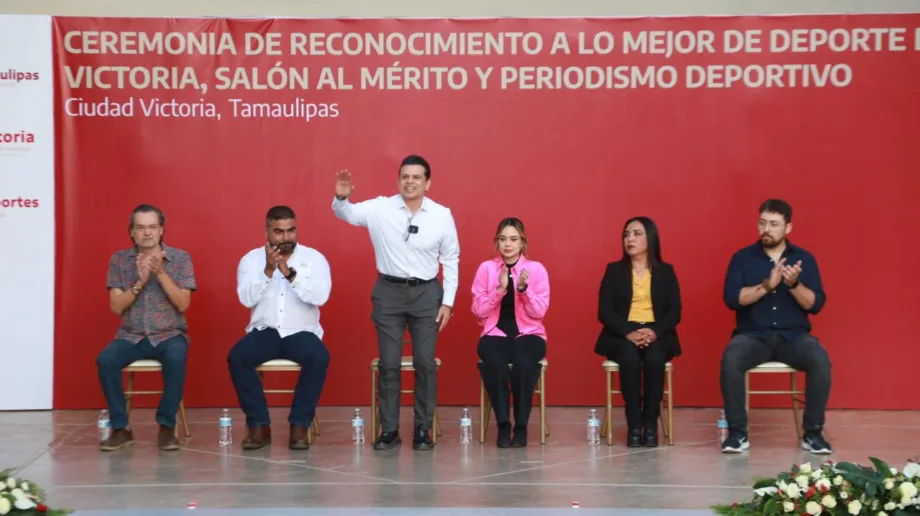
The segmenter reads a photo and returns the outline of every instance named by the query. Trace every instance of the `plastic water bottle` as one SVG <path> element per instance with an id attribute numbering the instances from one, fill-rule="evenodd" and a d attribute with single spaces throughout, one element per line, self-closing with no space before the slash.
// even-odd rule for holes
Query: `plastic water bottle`
<path id="1" fill-rule="evenodd" d="M 719 418 L 717 422 L 718 434 L 718 441 L 719 447 L 728 438 L 729 434 L 729 425 L 726 418 L 724 409 L 722 410 Z"/>
<path id="2" fill-rule="evenodd" d="M 111 435 L 111 424 L 108 411 L 109 410 L 103 409 L 100 414 L 97 424 L 98 428 L 100 442 L 107 440 Z"/>
<path id="3" fill-rule="evenodd" d="M 360 412 L 360 409 L 356 408 L 354 411 L 354 415 L 352 419 L 353 441 L 354 444 L 363 444 L 365 441 L 365 434 L 364 419 Z"/>
<path id="4" fill-rule="evenodd" d="M 600 445 L 600 421 L 597 415 L 597 409 L 591 409 L 587 422 L 587 440 L 589 445 Z"/>
<path id="5" fill-rule="evenodd" d="M 467 444 L 472 442 L 472 422 L 470 412 L 468 408 L 464 408 L 461 413 L 460 428 L 460 443 Z"/>
<path id="6" fill-rule="evenodd" d="M 222 410 L 219 420 L 219 445 L 224 446 L 228 445 L 232 443 L 232 419 L 227 408 Z"/>

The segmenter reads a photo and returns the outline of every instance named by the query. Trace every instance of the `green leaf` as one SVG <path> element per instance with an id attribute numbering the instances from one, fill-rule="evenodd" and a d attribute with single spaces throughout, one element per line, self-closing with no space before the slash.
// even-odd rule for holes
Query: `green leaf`
<path id="1" fill-rule="evenodd" d="M 777 502 L 776 498 L 770 498 L 765 504 L 763 510 L 764 514 L 773 514 L 777 512 L 776 506 Z"/>
<path id="2" fill-rule="evenodd" d="M 879 459 L 874 457 L 870 457 L 870 461 L 875 465 L 876 471 L 884 477 L 890 476 L 890 469 L 891 469 L 889 465 L 883 461 Z"/>
<path id="3" fill-rule="evenodd" d="M 753 489 L 759 489 L 767 487 L 771 487 L 775 486 L 777 482 L 776 479 L 769 478 L 761 479 L 754 483 Z"/>

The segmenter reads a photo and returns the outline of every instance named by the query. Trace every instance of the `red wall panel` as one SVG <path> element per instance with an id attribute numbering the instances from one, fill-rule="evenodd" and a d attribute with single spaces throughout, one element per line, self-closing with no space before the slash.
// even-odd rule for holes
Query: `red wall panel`
<path id="1" fill-rule="evenodd" d="M 128 214 L 138 203 L 154 203 L 167 213 L 166 241 L 192 253 L 199 286 L 189 313 L 192 339 L 185 396 L 187 406 L 237 406 L 224 358 L 247 324 L 248 314 L 235 297 L 235 268 L 243 253 L 263 244 L 264 213 L 272 204 L 290 204 L 298 214 L 301 242 L 322 252 L 331 263 L 334 289 L 321 317 L 332 359 L 322 405 L 368 405 L 369 362 L 377 355 L 369 298 L 376 271 L 367 231 L 336 220 L 330 208 L 336 169 L 350 168 L 357 184 L 356 200 L 395 193 L 398 161 L 408 153 L 421 153 L 433 164 L 431 197 L 453 209 L 461 239 L 460 286 L 454 318 L 437 345 L 443 364 L 438 398 L 441 404 L 476 404 L 479 385 L 475 366 L 478 328 L 470 312 L 470 287 L 477 264 L 491 256 L 493 229 L 503 216 L 519 216 L 527 225 L 531 257 L 546 264 L 550 277 L 548 404 L 555 405 L 602 405 L 604 380 L 593 346 L 600 327 L 596 319 L 597 290 L 606 262 L 620 258 L 619 235 L 625 218 L 642 214 L 656 219 L 662 234 L 664 258 L 676 266 L 685 304 L 681 331 L 685 354 L 675 364 L 676 403 L 681 406 L 719 406 L 719 358 L 732 330 L 733 315 L 721 302 L 722 279 L 732 252 L 756 240 L 757 207 L 766 197 L 783 197 L 794 207 L 793 241 L 816 254 L 829 298 L 824 312 L 812 320 L 834 363 L 831 407 L 920 409 L 917 398 L 895 394 L 909 391 L 917 356 L 917 255 L 920 106 L 916 92 L 920 68 L 910 28 L 907 51 L 659 55 L 424 56 L 201 56 L 74 54 L 62 47 L 63 36 L 72 31 L 229 32 L 241 43 L 245 32 L 291 32 L 536 31 L 550 44 L 554 32 L 566 31 L 573 41 L 579 31 L 699 30 L 888 27 L 920 26 L 920 15 L 576 20 L 283 20 L 261 21 L 65 18 L 55 19 L 58 141 L 58 286 L 55 355 L 55 408 L 101 408 L 104 403 L 95 375 L 95 357 L 113 336 L 119 321 L 107 310 L 106 266 L 113 251 L 128 245 Z M 216 91 L 213 73 L 218 66 L 258 67 L 263 73 L 280 60 L 285 67 L 343 66 L 354 80 L 362 66 L 528 66 L 765 64 L 770 63 L 846 63 L 853 69 L 853 82 L 845 88 L 664 88 L 552 90 L 480 89 L 473 73 L 467 89 L 412 91 L 347 90 Z M 64 69 L 82 66 L 193 66 L 210 91 L 69 87 Z M 222 118 L 72 117 L 63 112 L 65 100 L 78 97 L 91 101 L 161 98 L 217 103 Z M 233 118 L 230 100 L 338 103 L 339 117 L 314 120 Z M 271 383 L 293 382 L 289 374 Z"/>

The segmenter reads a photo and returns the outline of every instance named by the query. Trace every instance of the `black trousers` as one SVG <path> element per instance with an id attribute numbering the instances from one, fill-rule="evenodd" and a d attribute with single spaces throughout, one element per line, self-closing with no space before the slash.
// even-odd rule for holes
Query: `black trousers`
<path id="1" fill-rule="evenodd" d="M 247 426 L 251 428 L 270 425 L 269 410 L 262 386 L 255 368 L 265 362 L 275 359 L 285 359 L 293 361 L 301 366 L 301 371 L 296 385 L 288 421 L 292 424 L 308 428 L 313 422 L 317 404 L 323 389 L 330 360 L 330 356 L 323 342 L 314 333 L 303 331 L 282 338 L 276 329 L 254 330 L 246 334 L 230 351 L 227 358 L 230 375 L 236 391 L 241 408 L 246 415 Z"/>
<path id="2" fill-rule="evenodd" d="M 515 338 L 496 336 L 484 336 L 480 338 L 477 351 L 482 362 L 479 366 L 482 379 L 495 414 L 497 424 L 510 423 L 510 404 L 513 396 L 515 426 L 526 426 L 532 409 L 533 393 L 539 378 L 541 367 L 539 363 L 546 355 L 546 343 L 543 338 L 533 335 L 522 335 Z"/>
<path id="3" fill-rule="evenodd" d="M 745 389 L 744 378 L 747 371 L 759 365 L 773 360 L 782 362 L 806 374 L 805 410 L 803 416 L 803 429 L 820 431 L 825 423 L 825 412 L 829 397 L 831 385 L 831 363 L 827 352 L 817 339 L 809 334 L 804 334 L 792 342 L 786 341 L 779 332 L 774 332 L 767 336 L 752 334 L 739 334 L 732 338 L 722 355 L 720 380 L 727 421 L 732 428 L 747 431 L 748 417 L 745 407 Z"/>
<path id="4" fill-rule="evenodd" d="M 660 407 L 663 397 L 665 377 L 665 366 L 671 357 L 667 346 L 660 341 L 656 341 L 644 348 L 640 348 L 625 338 L 617 338 L 612 341 L 607 358 L 619 364 L 620 388 L 624 402 L 627 425 L 630 430 L 645 427 L 655 428 L 660 414 Z M 629 322 L 631 331 L 648 326 L 644 324 Z"/>

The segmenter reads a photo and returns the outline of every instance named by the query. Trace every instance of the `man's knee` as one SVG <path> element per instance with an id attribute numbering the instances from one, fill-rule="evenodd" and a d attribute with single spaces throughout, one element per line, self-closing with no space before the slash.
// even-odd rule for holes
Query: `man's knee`
<path id="1" fill-rule="evenodd" d="M 96 363 L 99 370 L 117 370 L 121 369 L 119 355 L 116 348 L 113 346 L 109 345 L 101 351 L 97 357 Z"/>
<path id="2" fill-rule="evenodd" d="M 245 337 L 234 345 L 228 353 L 227 358 L 227 363 L 230 368 L 241 367 L 245 367 L 246 362 L 246 352 L 244 346 Z"/>
<path id="3" fill-rule="evenodd" d="M 324 370 L 328 369 L 331 357 L 326 347 L 320 343 L 315 349 L 312 358 L 315 367 Z"/>
<path id="4" fill-rule="evenodd" d="M 740 375 L 744 373 L 743 359 L 743 347 L 741 343 L 733 340 L 726 347 L 723 351 L 721 358 L 720 365 L 721 372 L 724 374 L 731 374 Z"/>

